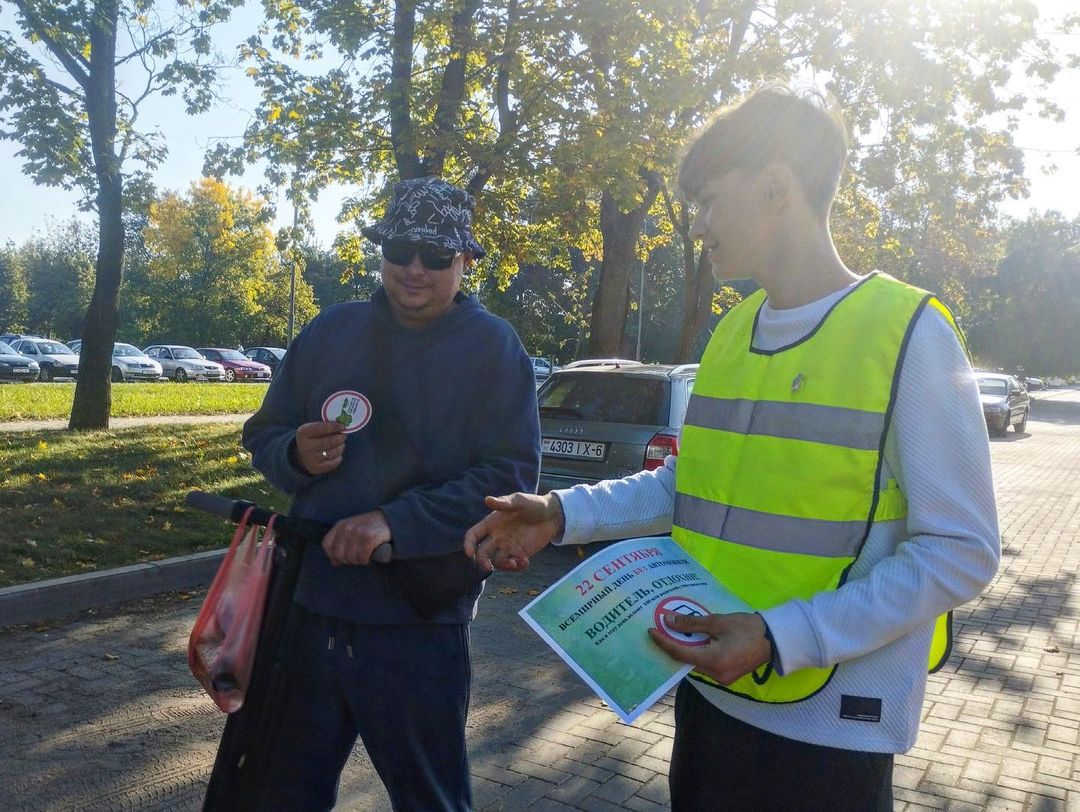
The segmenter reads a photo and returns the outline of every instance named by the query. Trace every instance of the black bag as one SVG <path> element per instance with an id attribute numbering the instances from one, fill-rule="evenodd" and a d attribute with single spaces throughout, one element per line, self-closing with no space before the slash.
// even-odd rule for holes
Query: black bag
<path id="1" fill-rule="evenodd" d="M 388 565 L 409 604 L 421 617 L 428 619 L 451 606 L 461 598 L 476 592 L 478 587 L 489 574 L 480 570 L 474 561 L 462 553 L 403 561 L 393 561 Z"/>

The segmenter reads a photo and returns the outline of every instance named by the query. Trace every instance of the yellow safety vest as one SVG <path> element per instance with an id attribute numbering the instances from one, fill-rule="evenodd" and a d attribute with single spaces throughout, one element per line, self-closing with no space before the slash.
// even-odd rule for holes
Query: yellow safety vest
<path id="1" fill-rule="evenodd" d="M 908 505 L 895 480 L 881 481 L 884 448 L 904 353 L 918 315 L 928 306 L 938 309 L 956 329 L 950 311 L 931 294 L 876 272 L 850 289 L 804 339 L 774 351 L 756 350 L 751 343 L 765 291 L 751 295 L 720 322 L 702 358 L 684 424 L 677 468 L 673 538 L 726 586 L 758 611 L 795 599 L 805 599 L 843 584 L 875 522 L 905 519 Z M 724 689 L 759 701 L 780 703 L 804 700 L 825 687 L 835 668 L 804 669 L 782 676 L 770 668 L 741 678 Z M 950 645 L 950 617 L 944 614 L 937 622 L 930 654 L 931 671 L 944 664 Z M 696 673 L 691 676 L 716 685 L 710 678 Z"/>

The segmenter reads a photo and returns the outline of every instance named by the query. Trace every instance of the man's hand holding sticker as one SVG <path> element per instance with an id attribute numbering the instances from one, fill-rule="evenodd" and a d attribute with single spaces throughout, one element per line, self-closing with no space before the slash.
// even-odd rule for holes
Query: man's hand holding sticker
<path id="1" fill-rule="evenodd" d="M 345 447 L 345 425 L 334 421 L 312 422 L 301 425 L 298 429 L 295 436 L 296 447 L 295 462 L 306 472 L 313 475 L 325 474 L 337 468 L 341 463 Z"/>

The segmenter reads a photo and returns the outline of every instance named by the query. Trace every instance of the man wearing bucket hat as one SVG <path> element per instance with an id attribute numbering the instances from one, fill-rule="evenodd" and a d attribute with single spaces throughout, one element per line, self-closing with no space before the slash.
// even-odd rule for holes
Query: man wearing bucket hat
<path id="1" fill-rule="evenodd" d="M 369 302 L 347 302 L 325 309 L 293 341 L 259 411 L 245 424 L 243 440 L 256 468 L 293 499 L 291 515 L 333 525 L 320 546 L 307 549 L 290 619 L 291 690 L 279 709 L 287 735 L 276 743 L 260 808 L 327 809 L 335 805 L 339 775 L 359 735 L 397 810 L 462 810 L 472 808 L 464 730 L 471 679 L 468 624 L 474 614 L 485 573 L 461 553 L 460 537 L 482 514 L 485 493 L 536 489 L 539 464 L 539 433 L 534 379 L 529 358 L 512 328 L 459 290 L 465 269 L 485 252 L 472 236 L 473 198 L 442 179 L 422 178 L 396 183 L 385 217 L 361 232 L 380 247 L 382 285 Z M 389 542 L 394 561 L 374 564 L 373 553 Z"/>

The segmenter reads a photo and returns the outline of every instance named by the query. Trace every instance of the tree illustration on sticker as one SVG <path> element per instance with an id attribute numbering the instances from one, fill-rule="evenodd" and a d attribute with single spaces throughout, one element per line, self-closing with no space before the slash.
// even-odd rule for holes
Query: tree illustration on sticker
<path id="1" fill-rule="evenodd" d="M 353 417 L 359 404 L 359 399 L 354 397 L 347 397 L 343 399 L 341 410 L 335 419 L 344 426 L 347 427 L 353 422 Z"/>

